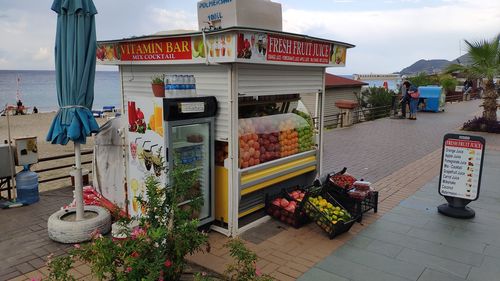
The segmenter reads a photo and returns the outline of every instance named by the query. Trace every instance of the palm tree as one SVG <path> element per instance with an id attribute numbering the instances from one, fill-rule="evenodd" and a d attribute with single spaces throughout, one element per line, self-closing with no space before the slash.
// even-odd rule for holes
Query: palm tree
<path id="1" fill-rule="evenodd" d="M 494 77 L 500 74 L 500 33 L 497 36 L 490 40 L 482 39 L 484 40 L 470 42 L 466 40 L 464 40 L 467 46 L 468 52 L 472 62 L 470 65 L 463 65 L 455 64 L 451 65 L 447 68 L 447 72 L 451 72 L 458 71 L 464 73 L 471 78 L 487 79 L 485 90 L 483 97 L 483 117 L 490 122 L 497 122 L 497 94 L 494 83 Z"/>

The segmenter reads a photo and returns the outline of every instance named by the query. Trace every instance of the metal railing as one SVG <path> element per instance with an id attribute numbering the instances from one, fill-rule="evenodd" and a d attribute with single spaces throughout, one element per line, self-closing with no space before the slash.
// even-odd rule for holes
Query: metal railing
<path id="1" fill-rule="evenodd" d="M 53 156 L 41 158 L 38 161 L 39 163 L 59 160 L 71 158 L 74 158 L 74 153 L 69 153 L 65 154 Z M 34 170 L 35 173 L 41 174 L 52 171 L 60 169 L 67 168 L 74 166 L 74 163 L 69 163 L 71 164 L 66 164 L 45 168 Z M 44 183 L 58 180 L 71 177 L 70 173 L 65 175 L 62 175 L 48 178 L 39 180 L 39 183 Z M 85 150 L 81 152 L 81 156 L 93 154 L 93 150 Z M 88 164 L 92 163 L 91 159 L 86 161 L 82 161 L 82 165 Z M 91 173 L 91 171 L 88 172 Z"/>
<path id="2" fill-rule="evenodd" d="M 346 114 L 344 113 L 336 113 L 338 114 L 328 115 L 324 116 L 324 127 L 327 128 L 337 128 L 338 126 L 343 127 L 343 120 L 342 116 Z M 313 120 L 314 128 L 317 129 L 319 128 L 318 119 L 318 117 L 314 117 Z"/>
<path id="3" fill-rule="evenodd" d="M 390 113 L 392 108 L 391 104 L 386 106 L 374 107 L 366 108 L 362 108 L 353 110 L 353 124 L 360 123 L 360 122 L 369 121 L 390 116 Z"/>
<path id="4" fill-rule="evenodd" d="M 359 108 L 352 111 L 353 124 L 391 116 L 390 115 L 392 107 L 390 104 L 386 106 L 375 107 L 365 108 Z M 324 116 L 324 124 L 325 128 L 329 129 L 333 128 L 344 127 L 344 118 L 345 112 L 331 115 Z M 318 117 L 312 118 L 314 123 L 315 128 L 318 129 Z"/>
<path id="5" fill-rule="evenodd" d="M 445 94 L 447 95 L 446 96 L 445 101 L 448 102 L 453 102 L 462 101 L 464 100 L 464 96 L 462 92 L 449 92 Z"/>
<path id="6" fill-rule="evenodd" d="M 74 167 L 74 160 L 73 163 L 65 164 L 60 164 L 56 162 L 55 166 L 32 170 L 42 176 L 39 179 L 38 183 L 45 183 L 59 180 L 71 177 L 66 168 Z M 9 200 L 12 199 L 11 191 L 13 188 L 11 184 L 11 176 L 3 178 L 0 178 L 0 198 L 4 197 L 3 196 L 3 192 L 7 192 L 7 197 Z M 63 154 L 54 156 L 39 158 L 37 163 L 46 163 L 58 161 L 59 162 L 69 162 L 67 161 L 60 161 L 67 159 L 74 158 L 74 153 Z M 55 176 L 47 178 L 43 178 L 43 175 L 52 171 L 58 170 L 65 169 L 59 173 Z M 81 152 L 82 156 L 90 155 L 94 152 L 91 150 L 86 150 Z M 92 164 L 92 160 L 85 160 L 87 161 L 82 161 L 82 165 Z M 89 169 L 89 173 L 92 173 L 91 169 Z M 66 173 L 62 175 L 62 173 Z"/>

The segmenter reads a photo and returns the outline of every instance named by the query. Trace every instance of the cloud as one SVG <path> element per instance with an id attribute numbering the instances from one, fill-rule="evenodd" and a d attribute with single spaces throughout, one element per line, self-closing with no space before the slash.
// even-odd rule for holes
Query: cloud
<path id="1" fill-rule="evenodd" d="M 159 8 L 152 8 L 152 17 L 157 25 L 161 27 L 163 31 L 164 30 L 175 30 L 179 29 L 186 30 L 198 30 L 197 18 L 194 18 L 191 14 L 187 14 L 186 12 L 181 10 L 173 11 L 165 9 Z"/>
<path id="2" fill-rule="evenodd" d="M 49 48 L 45 47 L 41 47 L 34 53 L 33 57 L 32 55 L 33 60 L 38 61 L 46 60 L 50 58 L 51 57 L 51 53 L 49 52 Z"/>
<path id="3" fill-rule="evenodd" d="M 465 0 L 460 5 L 444 2 L 440 6 L 407 8 L 387 10 L 353 11 L 310 11 L 295 9 L 288 9 L 283 12 L 284 24 L 284 29 L 291 32 L 311 35 L 351 43 L 357 46 L 353 49 L 349 49 L 347 59 L 347 67 L 343 69 L 335 69 L 335 71 L 345 73 L 376 72 L 389 72 L 398 71 L 420 59 L 428 59 L 441 58 L 450 60 L 459 56 L 459 42 L 465 39 L 472 39 L 489 38 L 497 34 L 500 23 L 500 1 L 482 1 L 480 5 Z"/>
<path id="4" fill-rule="evenodd" d="M 0 59 L 0 68 L 5 69 L 10 65 L 9 61 L 6 59 L 2 57 Z"/>

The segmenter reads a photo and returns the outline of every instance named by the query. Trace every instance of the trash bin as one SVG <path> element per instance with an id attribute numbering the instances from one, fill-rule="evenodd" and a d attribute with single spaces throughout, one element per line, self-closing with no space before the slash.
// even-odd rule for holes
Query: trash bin
<path id="1" fill-rule="evenodd" d="M 423 107 L 419 110 L 424 111 L 428 111 L 435 112 L 444 111 L 446 97 L 443 88 L 439 86 L 421 86 L 417 88 L 421 96 L 419 97 L 420 101 L 419 104 L 423 102 Z"/>

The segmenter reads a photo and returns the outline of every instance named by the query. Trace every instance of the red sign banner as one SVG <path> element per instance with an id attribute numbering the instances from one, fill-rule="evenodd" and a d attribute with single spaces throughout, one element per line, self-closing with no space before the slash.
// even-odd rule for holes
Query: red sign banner
<path id="1" fill-rule="evenodd" d="M 286 62 L 309 63 L 329 64 L 331 45 L 327 43 L 318 42 L 307 40 L 283 37 L 278 37 L 269 35 L 267 39 L 267 55 L 266 59 L 269 61 L 281 61 Z"/>
<path id="2" fill-rule="evenodd" d="M 118 47 L 118 51 L 120 54 L 120 59 L 123 61 L 140 61 L 163 60 L 173 60 L 192 59 L 191 37 L 180 37 L 178 38 L 173 38 L 152 40 L 120 43 Z"/>
<path id="3" fill-rule="evenodd" d="M 446 146 L 456 147 L 472 149 L 482 149 L 483 145 L 478 141 L 463 140 L 453 139 L 447 139 L 445 143 Z"/>

